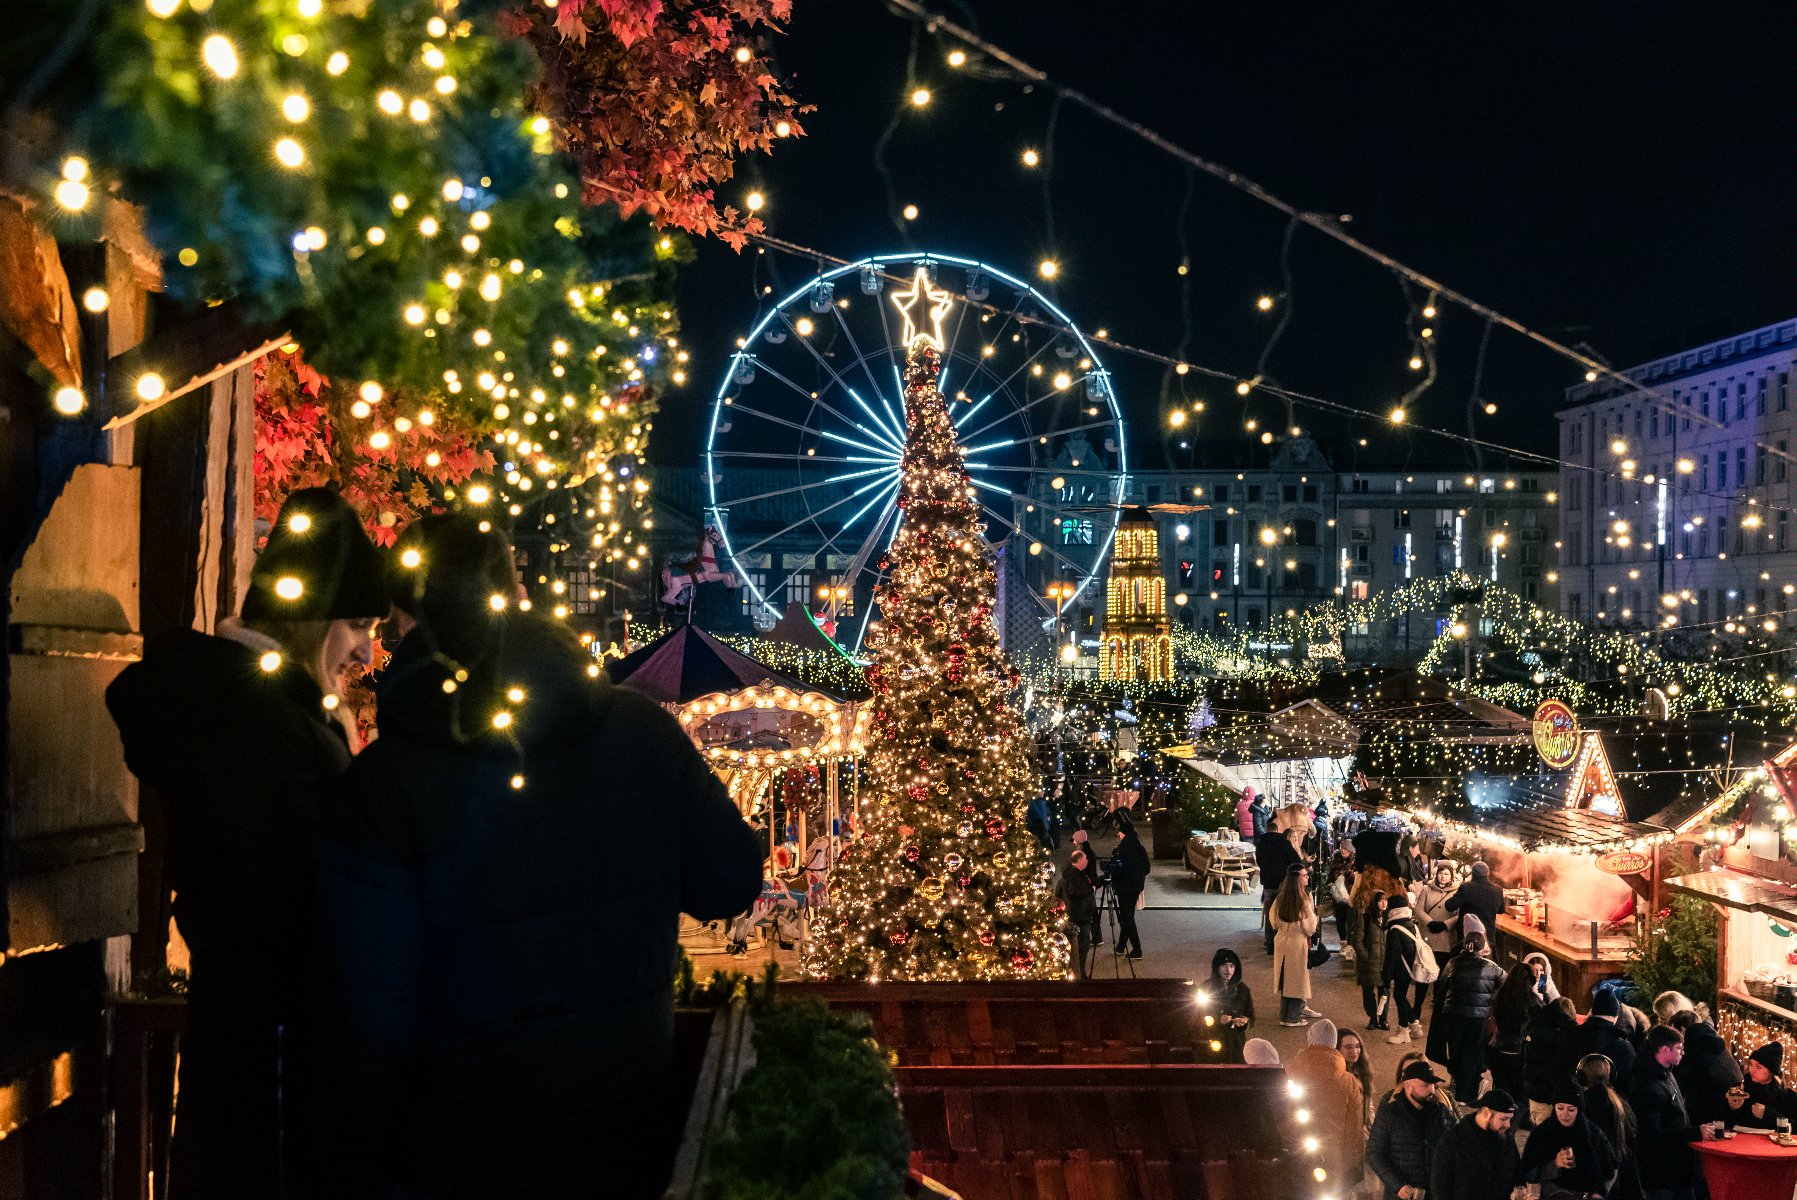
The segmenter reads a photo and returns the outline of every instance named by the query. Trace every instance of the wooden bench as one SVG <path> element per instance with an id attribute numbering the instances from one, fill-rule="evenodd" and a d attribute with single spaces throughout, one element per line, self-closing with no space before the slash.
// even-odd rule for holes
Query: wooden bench
<path id="1" fill-rule="evenodd" d="M 1279 1200 L 1303 1193 L 1294 1174 L 1303 1167 L 1286 1150 L 1293 1138 L 1283 1070 L 1230 1066 L 1044 1066 L 1040 1067 L 901 1067 L 896 1076 L 912 1139 L 912 1167 L 969 1197 L 1062 1200 Z"/>

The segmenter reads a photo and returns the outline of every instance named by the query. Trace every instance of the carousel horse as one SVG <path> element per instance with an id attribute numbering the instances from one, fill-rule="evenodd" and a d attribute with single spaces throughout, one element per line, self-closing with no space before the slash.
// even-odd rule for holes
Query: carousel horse
<path id="1" fill-rule="evenodd" d="M 732 955 L 746 953 L 748 935 L 757 929 L 772 928 L 782 949 L 791 949 L 794 941 L 804 938 L 804 926 L 801 919 L 809 906 L 808 889 L 795 886 L 771 871 L 763 881 L 762 889 L 747 913 L 738 919 L 730 930 L 727 948 Z"/>
<path id="2" fill-rule="evenodd" d="M 693 558 L 682 561 L 668 560 L 661 573 L 662 593 L 661 602 L 664 606 L 677 608 L 687 603 L 692 596 L 694 588 L 701 583 L 723 581 L 728 588 L 737 586 L 733 572 L 719 569 L 716 548 L 721 539 L 721 534 L 716 528 L 708 526 L 703 531 L 697 553 Z"/>

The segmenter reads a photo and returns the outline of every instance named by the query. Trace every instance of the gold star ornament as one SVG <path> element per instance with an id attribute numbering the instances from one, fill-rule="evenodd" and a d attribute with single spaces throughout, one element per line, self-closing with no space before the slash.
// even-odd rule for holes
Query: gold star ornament
<path id="1" fill-rule="evenodd" d="M 939 351 L 943 349 L 942 322 L 953 306 L 953 299 L 949 292 L 935 288 L 930 282 L 925 268 L 919 267 L 908 291 L 894 291 L 892 299 L 904 322 L 904 344 L 907 350 L 920 341 L 927 342 Z M 926 309 L 930 325 L 929 332 L 923 331 L 913 312 L 920 308 Z"/>

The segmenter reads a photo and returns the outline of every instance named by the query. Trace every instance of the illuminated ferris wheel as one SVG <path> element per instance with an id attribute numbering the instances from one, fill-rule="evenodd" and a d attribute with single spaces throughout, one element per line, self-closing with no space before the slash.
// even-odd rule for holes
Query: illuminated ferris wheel
<path id="1" fill-rule="evenodd" d="M 705 460 L 709 521 L 719 530 L 728 559 L 759 622 L 772 621 L 795 601 L 835 619 L 838 640 L 858 648 L 865 634 L 883 557 L 902 519 L 896 504 L 904 440 L 902 321 L 885 294 L 923 267 L 957 302 L 943 324 L 941 389 L 948 398 L 992 544 L 1005 546 L 1014 563 L 1001 572 L 1001 588 L 1025 589 L 1047 615 L 1102 587 L 1098 576 L 1117 527 L 1128 476 L 1123 421 L 1109 374 L 1092 344 L 1059 307 L 1026 282 L 978 261 L 948 255 L 907 253 L 875 256 L 819 274 L 763 314 L 729 361 L 712 405 Z M 1048 599 L 1051 584 L 1071 585 Z"/>

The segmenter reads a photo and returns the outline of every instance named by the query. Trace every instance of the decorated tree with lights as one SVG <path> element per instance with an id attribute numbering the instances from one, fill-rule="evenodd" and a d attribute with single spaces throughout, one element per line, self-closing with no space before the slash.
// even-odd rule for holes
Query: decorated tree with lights
<path id="1" fill-rule="evenodd" d="M 939 389 L 940 323 L 951 303 L 920 271 L 909 289 L 892 297 L 904 317 L 908 349 L 904 379 L 907 432 L 899 499 L 901 526 L 886 562 L 888 580 L 876 596 L 883 621 L 873 637 L 874 740 L 869 755 L 871 785 L 861 835 L 847 848 L 832 882 L 832 899 L 804 960 L 807 973 L 820 978 L 887 980 L 1064 978 L 1070 959 L 1059 906 L 1051 894 L 1055 871 L 1024 827 L 1022 813 L 1039 785 L 1017 717 L 1006 700 L 1018 679 L 999 646 L 993 614 L 995 571 L 946 401 Z"/>

